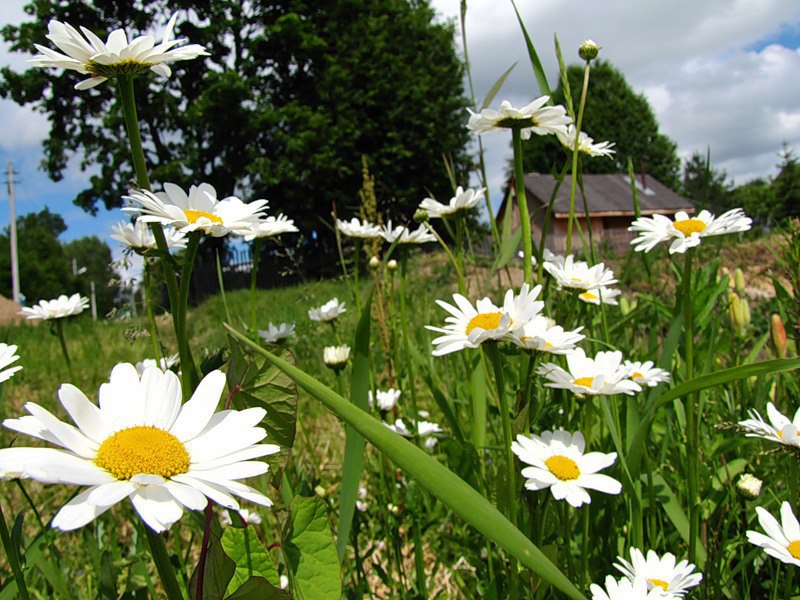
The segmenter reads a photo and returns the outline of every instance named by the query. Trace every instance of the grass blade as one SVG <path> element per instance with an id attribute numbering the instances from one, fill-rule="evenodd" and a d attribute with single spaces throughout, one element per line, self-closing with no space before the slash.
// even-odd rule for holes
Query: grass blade
<path id="1" fill-rule="evenodd" d="M 512 0 L 512 6 L 513 6 L 525 40 L 532 68 L 541 92 L 544 95 L 551 96 L 549 104 L 553 104 L 552 97 L 551 90 L 547 80 L 545 72 L 541 62 L 523 21 L 515 2 Z"/>
<path id="2" fill-rule="evenodd" d="M 504 72 L 492 86 L 488 92 L 480 108 L 482 110 L 489 106 L 516 65 L 516 61 Z"/>

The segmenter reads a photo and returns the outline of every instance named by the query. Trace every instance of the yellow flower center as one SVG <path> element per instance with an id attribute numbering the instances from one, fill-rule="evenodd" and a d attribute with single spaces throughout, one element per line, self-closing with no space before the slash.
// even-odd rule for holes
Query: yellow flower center
<path id="1" fill-rule="evenodd" d="M 655 587 L 659 587 L 665 591 L 668 591 L 669 583 L 662 580 L 653 578 L 654 579 L 648 579 L 647 581 L 653 585 Z"/>
<path id="2" fill-rule="evenodd" d="M 142 474 L 158 475 L 165 478 L 188 472 L 190 463 L 190 457 L 184 445 L 174 436 L 165 430 L 149 426 L 135 426 L 117 432 L 108 438 L 101 444 L 94 462 L 100 467 L 106 470 L 119 480 L 128 480 L 135 475 Z"/>
<path id="3" fill-rule="evenodd" d="M 546 342 L 544 348 L 549 348 L 553 347 L 553 344 L 552 344 L 548 342 Z"/>
<path id="4" fill-rule="evenodd" d="M 787 549 L 792 556 L 796 559 L 800 559 L 800 541 L 794 541 L 789 544 Z"/>
<path id="5" fill-rule="evenodd" d="M 598 300 L 599 296 L 589 292 L 584 292 L 579 295 L 582 299 L 590 301 Z"/>
<path id="6" fill-rule="evenodd" d="M 694 233 L 699 233 L 705 230 L 706 226 L 705 222 L 696 218 L 691 218 L 680 221 L 677 221 L 672 224 L 675 228 L 686 236 L 689 236 Z"/>
<path id="7" fill-rule="evenodd" d="M 568 457 L 555 455 L 549 458 L 545 461 L 545 464 L 552 474 L 558 478 L 559 480 L 566 481 L 578 479 L 580 475 L 580 470 L 576 462 Z"/>
<path id="8" fill-rule="evenodd" d="M 634 372 L 631 377 L 631 379 L 635 380 L 638 379 L 644 379 L 644 375 L 642 373 L 638 372 Z"/>
<path id="9" fill-rule="evenodd" d="M 502 312 L 498 311 L 497 312 L 485 313 L 480 313 L 470 319 L 467 325 L 466 334 L 469 335 L 474 329 L 479 328 L 486 330 L 498 329 L 502 316 Z"/>
<path id="10" fill-rule="evenodd" d="M 581 377 L 573 380 L 573 383 L 577 385 L 587 387 L 591 387 L 593 383 L 593 377 Z"/>
<path id="11" fill-rule="evenodd" d="M 200 218 L 206 218 L 212 222 L 222 224 L 223 220 L 218 216 L 208 212 L 188 209 L 187 208 L 184 212 L 188 222 L 191 224 L 195 224 Z"/>

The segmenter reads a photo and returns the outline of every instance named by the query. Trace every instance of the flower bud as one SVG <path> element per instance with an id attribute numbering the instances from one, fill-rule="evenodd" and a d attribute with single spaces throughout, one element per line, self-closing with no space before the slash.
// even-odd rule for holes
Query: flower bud
<path id="1" fill-rule="evenodd" d="M 595 59 L 598 55 L 600 49 L 596 43 L 592 39 L 587 39 L 579 48 L 578 53 L 580 58 L 588 62 Z"/>
<path id="2" fill-rule="evenodd" d="M 391 271 L 397 270 L 398 266 L 398 262 L 394 259 L 390 259 L 387 264 L 387 268 Z"/>
<path id="3" fill-rule="evenodd" d="M 735 290 L 738 295 L 743 296 L 745 289 L 745 284 L 743 271 L 737 267 L 734 271 L 733 277 Z"/>
<path id="4" fill-rule="evenodd" d="M 753 499 L 759 496 L 763 482 L 761 480 L 750 474 L 745 473 L 740 476 L 736 486 L 745 498 Z"/>
<path id="5" fill-rule="evenodd" d="M 771 341 L 774 352 L 780 358 L 785 358 L 787 355 L 787 336 L 785 328 L 781 318 L 779 314 L 773 314 L 771 317 Z"/>
<path id="6" fill-rule="evenodd" d="M 327 366 L 335 371 L 339 371 L 345 368 L 349 359 L 350 353 L 350 347 L 346 345 L 338 346 L 325 347 L 323 350 L 323 360 L 326 365 Z"/>
<path id="7" fill-rule="evenodd" d="M 737 334 L 744 335 L 750 324 L 751 318 L 749 307 L 747 300 L 739 297 L 735 292 L 729 292 L 729 310 L 731 322 Z"/>
<path id="8" fill-rule="evenodd" d="M 421 224 L 426 222 L 429 220 L 429 216 L 428 212 L 422 209 L 417 209 L 413 215 L 413 219 L 416 223 Z"/>
<path id="9" fill-rule="evenodd" d="M 376 256 L 372 256 L 369 261 L 369 264 L 370 268 L 375 269 L 379 267 L 381 262 L 379 258 Z"/>

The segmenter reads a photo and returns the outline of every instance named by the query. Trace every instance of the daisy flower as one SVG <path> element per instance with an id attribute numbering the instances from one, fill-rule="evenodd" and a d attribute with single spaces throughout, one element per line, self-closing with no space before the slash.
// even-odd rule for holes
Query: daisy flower
<path id="1" fill-rule="evenodd" d="M 51 300 L 41 300 L 38 304 L 31 307 L 23 307 L 18 314 L 26 316 L 28 320 L 35 319 L 40 319 L 47 320 L 63 318 L 77 315 L 84 311 L 89 305 L 89 299 L 77 293 L 70 296 L 62 295 L 55 299 Z"/>
<path id="2" fill-rule="evenodd" d="M 419 421 L 416 425 L 418 435 L 423 438 L 439 433 L 443 431 L 439 425 L 435 423 L 426 421 Z M 394 424 L 383 423 L 384 426 L 403 437 L 411 438 L 413 434 L 411 429 L 407 426 L 403 420 L 403 419 L 396 419 Z"/>
<path id="3" fill-rule="evenodd" d="M 419 209 L 425 211 L 429 218 L 445 218 L 473 208 L 484 199 L 484 193 L 486 188 L 475 189 L 469 188 L 465 190 L 460 186 L 458 186 L 455 195 L 450 200 L 448 204 L 443 204 L 431 198 L 426 198 L 419 204 Z"/>
<path id="4" fill-rule="evenodd" d="M 387 391 L 377 390 L 374 397 L 372 390 L 369 391 L 368 396 L 369 406 L 374 407 L 376 399 L 378 408 L 383 411 L 389 411 L 395 406 L 401 395 L 401 391 L 390 387 Z"/>
<path id="5" fill-rule="evenodd" d="M 445 319 L 447 324 L 444 328 L 429 326 L 425 326 L 429 330 L 445 334 L 431 341 L 436 347 L 432 353 L 435 357 L 467 348 L 475 348 L 485 341 L 500 340 L 510 333 L 516 333 L 529 321 L 541 311 L 545 303 L 536 300 L 541 290 L 540 284 L 532 289 L 524 283 L 519 294 L 515 295 L 513 290 L 507 290 L 502 308 L 495 306 L 489 298 L 479 299 L 474 307 L 467 298 L 459 294 L 452 295 L 456 306 L 440 300 L 435 301 L 451 315 Z"/>
<path id="6" fill-rule="evenodd" d="M 751 499 L 757 498 L 760 494 L 763 483 L 763 481 L 748 473 L 743 473 L 737 481 L 737 487 L 743 495 Z"/>
<path id="7" fill-rule="evenodd" d="M 243 508 L 238 511 L 239 515 L 245 524 L 257 525 L 262 523 L 262 519 L 260 515 L 254 511 L 249 511 L 247 508 Z M 220 523 L 224 526 L 233 526 L 233 521 L 228 511 L 226 510 L 220 513 Z"/>
<path id="8" fill-rule="evenodd" d="M 335 370 L 340 370 L 345 367 L 349 359 L 351 348 L 345 344 L 341 346 L 328 346 L 323 349 L 323 362 L 329 367 Z"/>
<path id="9" fill-rule="evenodd" d="M 676 558 L 672 553 L 667 553 L 660 557 L 652 550 L 648 551 L 646 558 L 642 552 L 635 548 L 630 548 L 631 561 L 629 562 L 622 557 L 618 557 L 619 562 L 613 565 L 631 581 L 644 579 L 649 590 L 656 588 L 675 598 L 681 598 L 693 587 L 699 585 L 703 578 L 701 573 L 695 573 L 695 565 L 684 560 L 676 564 Z"/>
<path id="10" fill-rule="evenodd" d="M 622 364 L 622 353 L 618 351 L 598 352 L 594 359 L 586 357 L 584 350 L 578 347 L 571 353 L 566 355 L 568 371 L 553 363 L 546 363 L 538 367 L 537 373 L 546 377 L 549 381 L 545 386 L 555 388 L 566 389 L 580 395 L 611 395 L 621 393 L 632 395 L 642 389 L 639 384 L 629 379 L 631 373 L 628 367 Z"/>
<path id="11" fill-rule="evenodd" d="M 123 208 L 123 211 L 141 214 L 138 219 L 146 223 L 154 222 L 175 227 L 184 234 L 197 231 L 217 237 L 225 236 L 229 233 L 244 235 L 251 234 L 268 204 L 266 200 L 256 200 L 247 204 L 232 195 L 220 200 L 214 187 L 206 183 L 191 187 L 188 194 L 180 187 L 171 183 L 165 183 L 163 192 L 156 194 L 146 190 L 135 190 L 122 197 L 136 205 Z"/>
<path id="12" fill-rule="evenodd" d="M 291 337 L 295 334 L 295 322 L 289 323 L 282 322 L 277 326 L 270 322 L 268 325 L 267 330 L 259 330 L 258 333 L 259 337 L 266 342 L 274 344 Z"/>
<path id="13" fill-rule="evenodd" d="M 90 89 L 111 78 L 126 75 L 137 77 L 150 70 L 165 78 L 172 74 L 168 64 L 178 61 L 190 60 L 207 53 L 202 46 L 195 44 L 181 46 L 186 39 L 171 39 L 177 18 L 175 13 L 167 24 L 161 43 L 156 44 L 154 35 L 139 36 L 129 42 L 124 30 L 118 29 L 111 32 L 105 42 L 92 32 L 81 26 L 81 33 L 71 25 L 54 20 L 49 21 L 47 37 L 61 52 L 36 44 L 40 54 L 29 61 L 34 67 L 52 67 L 73 70 L 90 77 L 78 83 L 74 88 L 80 90 Z"/>
<path id="14" fill-rule="evenodd" d="M 140 377 L 132 364 L 119 364 L 112 370 L 109 381 L 99 388 L 99 406 L 93 403 L 75 386 L 64 384 L 59 391 L 60 402 L 78 427 L 63 422 L 34 402 L 24 405 L 31 415 L 5 421 L 4 426 L 61 447 L 61 449 L 16 447 L 0 450 L 0 472 L 14 472 L 43 483 L 61 483 L 89 487 L 64 505 L 53 519 L 52 526 L 62 530 L 72 530 L 85 525 L 125 498 L 129 498 L 144 522 L 157 533 L 166 530 L 182 516 L 184 507 L 199 511 L 205 509 L 209 499 L 227 508 L 238 510 L 240 505 L 234 496 L 265 506 L 272 505 L 268 497 L 237 480 L 262 474 L 268 470 L 268 464 L 254 459 L 279 452 L 278 445 L 258 443 L 266 437 L 265 430 L 257 426 L 267 413 L 261 408 L 215 412 L 227 379 L 222 371 L 214 371 L 205 376 L 188 402 L 182 404 L 181 383 L 175 374 L 150 367 Z"/>
<path id="15" fill-rule="evenodd" d="M 529 104 L 519 109 L 513 107 L 509 101 L 503 101 L 498 110 L 488 108 L 476 113 L 469 109 L 470 115 L 467 127 L 473 133 L 478 135 L 504 128 L 519 128 L 522 140 L 530 138 L 532 133 L 539 135 L 554 134 L 565 129 L 571 120 L 563 106 L 547 106 L 550 96 L 542 96 Z"/>
<path id="16" fill-rule="evenodd" d="M 334 298 L 329 301 L 320 307 L 309 309 L 308 314 L 309 318 L 313 321 L 320 322 L 330 322 L 336 319 L 342 313 L 346 312 L 345 303 L 339 303 L 338 298 Z"/>
<path id="17" fill-rule="evenodd" d="M 603 263 L 599 263 L 590 268 L 586 261 L 575 261 L 573 254 L 568 256 L 561 262 L 557 260 L 544 262 L 543 267 L 549 274 L 555 278 L 559 288 L 575 288 L 589 291 L 611 285 L 617 282 L 611 269 L 607 269 Z"/>
<path id="18" fill-rule="evenodd" d="M 648 252 L 661 242 L 672 240 L 669 250 L 670 254 L 679 253 L 685 253 L 687 249 L 697 246 L 701 243 L 702 238 L 746 231 L 751 228 L 752 221 L 739 207 L 716 217 L 707 210 L 703 210 L 695 216 L 690 217 L 684 210 L 675 214 L 674 220 L 664 215 L 656 214 L 651 217 L 642 217 L 634 221 L 628 230 L 635 232 L 639 235 L 630 242 L 636 251 Z"/>
<path id="19" fill-rule="evenodd" d="M 164 371 L 170 370 L 174 366 L 180 363 L 179 354 L 172 354 L 174 355 L 162 357 L 157 363 L 156 359 L 149 358 L 135 364 L 135 368 L 140 377 L 148 367 L 156 367 Z"/>
<path id="20" fill-rule="evenodd" d="M 380 234 L 387 243 L 391 244 L 398 240 L 398 244 L 419 244 L 433 242 L 437 242 L 436 238 L 424 225 L 420 225 L 417 230 L 413 231 L 404 226 L 392 227 L 392 222 L 390 219 L 383 227 Z"/>
<path id="21" fill-rule="evenodd" d="M 785 563 L 800 566 L 800 525 L 792 510 L 791 505 L 787 502 L 782 502 L 780 510 L 781 520 L 780 524 L 769 512 L 760 507 L 756 507 L 759 523 L 767 535 L 751 530 L 747 531 L 746 535 L 749 542 L 764 549 L 767 554 Z"/>
<path id="22" fill-rule="evenodd" d="M 153 250 L 157 249 L 157 244 L 155 238 L 148 224 L 137 219 L 133 224 L 126 221 L 121 221 L 116 225 L 112 225 L 112 229 L 116 233 L 109 236 L 113 239 L 119 242 L 124 246 L 138 253 L 143 253 L 148 250 Z M 178 231 L 171 227 L 164 227 L 163 230 L 167 245 L 168 250 L 177 250 L 185 248 L 187 243 L 185 234 Z"/>
<path id="23" fill-rule="evenodd" d="M 602 304 L 615 305 L 619 305 L 617 298 L 622 294 L 621 290 L 601 286 L 601 287 L 583 292 L 578 294 L 578 298 L 582 301 L 589 304 L 600 305 L 602 299 Z"/>
<path id="24" fill-rule="evenodd" d="M 577 508 L 586 503 L 591 503 L 591 498 L 586 490 L 591 489 L 614 495 L 619 494 L 622 488 L 620 483 L 609 476 L 597 473 L 616 462 L 616 453 L 606 454 L 595 452 L 585 454 L 585 441 L 582 432 L 569 433 L 563 430 L 544 431 L 541 436 L 533 435 L 529 437 L 518 435 L 516 441 L 512 443 L 512 450 L 522 461 L 530 466 L 523 468 L 521 472 L 526 479 L 525 489 L 536 491 L 549 488 L 555 500 L 565 500 L 572 506 Z"/>
<path id="25" fill-rule="evenodd" d="M 615 143 L 607 142 L 594 143 L 594 140 L 583 131 L 581 131 L 578 137 L 578 152 L 585 154 L 591 157 L 611 156 L 616 151 L 612 148 Z M 556 132 L 556 135 L 563 147 L 570 151 L 575 150 L 575 139 L 576 129 L 574 125 L 570 124 L 564 129 Z"/>
<path id="26" fill-rule="evenodd" d="M 252 241 L 257 238 L 275 237 L 285 233 L 295 233 L 299 232 L 298 228 L 294 225 L 294 221 L 282 213 L 277 216 L 268 216 L 266 219 L 254 222 L 253 227 L 253 231 L 244 235 L 245 241 Z"/>
<path id="27" fill-rule="evenodd" d="M 629 369 L 630 373 L 629 377 L 635 382 L 643 386 L 656 387 L 660 382 L 669 383 L 671 380 L 671 374 L 666 370 L 654 366 L 654 361 L 638 362 L 633 362 L 627 359 L 622 365 Z"/>
<path id="28" fill-rule="evenodd" d="M 800 408 L 796 412 L 792 421 L 777 410 L 773 403 L 769 402 L 767 406 L 767 415 L 770 422 L 766 423 L 756 409 L 747 411 L 751 418 L 737 424 L 744 429 L 746 437 L 759 437 L 782 444 L 796 447 L 800 446 L 800 437 L 797 432 L 800 427 Z"/>
<path id="29" fill-rule="evenodd" d="M 613 576 L 609 575 L 605 581 L 605 588 L 593 583 L 589 586 L 592 594 L 592 600 L 649 600 L 662 599 L 666 600 L 670 596 L 666 596 L 658 589 L 654 589 L 648 590 L 647 584 L 643 579 L 639 579 L 632 581 L 626 578 L 616 580 Z"/>
<path id="30" fill-rule="evenodd" d="M 337 219 L 336 224 L 337 229 L 343 234 L 349 237 L 360 238 L 366 239 L 380 237 L 381 233 L 380 227 L 372 224 L 365 220 L 362 222 L 357 218 L 353 218 L 349 221 Z"/>
<path id="31" fill-rule="evenodd" d="M 521 330 L 510 336 L 511 341 L 517 345 L 527 350 L 532 350 L 557 354 L 567 354 L 575 350 L 575 345 L 586 337 L 579 332 L 584 328 L 580 327 L 571 331 L 567 331 L 552 320 L 540 314 L 536 316 L 525 324 Z"/>
<path id="32" fill-rule="evenodd" d="M 17 372 L 23 369 L 22 365 L 17 365 L 10 367 L 14 362 L 18 361 L 20 357 L 16 354 L 18 347 L 17 345 L 9 345 L 5 343 L 0 343 L 0 382 L 4 382 L 8 380 Z"/>

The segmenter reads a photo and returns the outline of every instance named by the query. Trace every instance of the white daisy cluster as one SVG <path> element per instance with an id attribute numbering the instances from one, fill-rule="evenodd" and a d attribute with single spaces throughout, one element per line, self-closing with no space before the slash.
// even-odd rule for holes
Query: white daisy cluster
<path id="1" fill-rule="evenodd" d="M 443 432 L 442 428 L 436 423 L 422 420 L 418 421 L 410 428 L 403 419 L 399 418 L 392 424 L 383 422 L 383 425 L 395 433 L 403 437 L 410 438 L 414 436 L 413 428 L 416 427 L 417 434 L 425 446 L 429 450 L 433 450 L 438 442 L 436 435 Z"/>
<path id="2" fill-rule="evenodd" d="M 19 360 L 20 356 L 17 353 L 18 346 L 4 343 L 0 343 L 0 383 L 9 380 L 17 372 L 24 368 L 20 365 L 10 366 L 14 363 Z"/>
<path id="3" fill-rule="evenodd" d="M 593 583 L 590 588 L 593 600 L 648 600 L 652 599 L 675 600 L 682 598 L 694 587 L 700 584 L 703 578 L 701 573 L 695 572 L 696 566 L 685 560 L 676 563 L 676 557 L 669 552 L 660 557 L 654 550 L 649 550 L 646 557 L 639 549 L 630 548 L 631 561 L 618 557 L 619 562 L 614 565 L 624 576 L 616 580 L 611 574 L 605 578 L 605 588 Z"/>
<path id="4" fill-rule="evenodd" d="M 419 209 L 425 212 L 429 218 L 448 218 L 465 212 L 470 210 L 479 204 L 484 198 L 485 188 L 476 189 L 468 188 L 465 190 L 460 186 L 458 186 L 454 195 L 450 200 L 448 204 L 443 204 L 432 198 L 426 198 L 419 204 Z"/>
<path id="5" fill-rule="evenodd" d="M 112 225 L 112 229 L 115 233 L 110 236 L 124 246 L 127 250 L 142 254 L 149 250 L 157 250 L 157 243 L 149 225 L 141 220 L 137 220 L 133 223 L 121 221 L 116 225 Z M 164 227 L 163 230 L 168 250 L 178 250 L 186 248 L 186 235 L 172 227 Z"/>
<path id="6" fill-rule="evenodd" d="M 669 254 L 684 253 L 689 249 L 699 245 L 703 238 L 746 231 L 751 228 L 752 220 L 738 208 L 726 212 L 717 218 L 705 209 L 695 216 L 691 216 L 685 211 L 676 212 L 674 219 L 657 213 L 651 217 L 642 217 L 634 221 L 628 230 L 639 234 L 631 243 L 636 251 L 648 252 L 661 242 L 671 241 Z"/>
<path id="7" fill-rule="evenodd" d="M 42 300 L 37 304 L 31 307 L 23 307 L 19 313 L 30 320 L 40 319 L 45 320 L 59 319 L 77 315 L 83 312 L 89 305 L 89 299 L 76 293 L 68 297 L 63 294 L 54 300 Z"/>
<path id="8" fill-rule="evenodd" d="M 207 53 L 202 46 L 195 44 L 183 45 L 186 40 L 172 38 L 177 18 L 177 13 L 171 17 L 166 26 L 161 43 L 156 45 L 154 35 L 139 36 L 129 41 L 124 30 L 118 29 L 112 31 L 105 42 L 85 27 L 81 27 L 80 32 L 71 25 L 54 20 L 49 21 L 47 37 L 61 52 L 36 44 L 40 54 L 29 61 L 33 66 L 61 68 L 75 71 L 91 77 L 78 83 L 75 88 L 79 90 L 91 89 L 110 78 L 122 76 L 139 76 L 150 70 L 165 78 L 171 75 L 169 64 L 179 61 L 190 60 Z"/>
<path id="9" fill-rule="evenodd" d="M 401 391 L 390 387 L 386 391 L 376 390 L 374 396 L 372 390 L 369 391 L 368 398 L 369 406 L 374 408 L 375 404 L 382 411 L 389 411 L 394 408 L 401 395 Z"/>
<path id="10" fill-rule="evenodd" d="M 576 261 L 574 255 L 562 256 L 545 251 L 542 268 L 554 278 L 559 290 L 566 288 L 570 289 L 579 290 L 578 298 L 585 303 L 598 305 L 602 303 L 616 306 L 622 291 L 609 287 L 617 282 L 614 273 L 602 263 L 591 266 L 585 261 Z"/>
<path id="11" fill-rule="evenodd" d="M 792 420 L 782 414 L 771 401 L 767 405 L 768 424 L 757 410 L 748 411 L 750 418 L 737 423 L 747 437 L 760 437 L 789 447 L 800 448 L 800 436 L 798 432 L 800 425 L 800 408 L 796 411 Z"/>
<path id="12" fill-rule="evenodd" d="M 412 230 L 404 226 L 393 227 L 391 219 L 383 227 L 381 231 L 381 235 L 387 243 L 392 244 L 396 242 L 401 245 L 413 245 L 433 242 L 437 241 L 435 236 L 422 224 L 416 230 Z"/>
<path id="13" fill-rule="evenodd" d="M 308 314 L 309 318 L 313 321 L 320 322 L 331 322 L 338 318 L 342 313 L 346 312 L 345 303 L 343 302 L 339 303 L 338 298 L 334 298 L 317 308 L 313 308 L 309 309 Z"/>
<path id="14" fill-rule="evenodd" d="M 267 330 L 259 330 L 258 333 L 259 337 L 265 342 L 275 344 L 279 343 L 295 335 L 295 323 L 280 322 L 277 326 L 270 322 L 268 325 Z"/>
<path id="15" fill-rule="evenodd" d="M 577 145 L 577 151 L 591 157 L 601 157 L 606 156 L 610 157 L 615 151 L 612 147 L 616 144 L 609 142 L 603 142 L 595 143 L 593 139 L 584 132 L 582 130 L 578 136 Z M 564 148 L 570 151 L 576 150 L 576 129 L 574 125 L 569 125 L 563 130 L 556 132 L 556 136 Z"/>
<path id="16" fill-rule="evenodd" d="M 261 475 L 269 469 L 267 463 L 257 459 L 279 452 L 278 445 L 259 443 L 268 435 L 259 425 L 267 412 L 260 408 L 216 412 L 227 379 L 222 371 L 214 371 L 205 376 L 187 402 L 182 404 L 181 383 L 175 374 L 151 366 L 140 376 L 132 364 L 119 364 L 112 370 L 109 381 L 100 387 L 98 404 L 94 404 L 75 385 L 63 384 L 59 391 L 59 400 L 76 425 L 63 422 L 34 402 L 24 405 L 31 415 L 4 421 L 5 427 L 60 447 L 14 447 L 0 450 L 0 473 L 7 477 L 29 478 L 44 483 L 60 483 L 88 487 L 63 506 L 52 521 L 53 528 L 72 530 L 84 526 L 125 498 L 129 498 L 144 522 L 157 533 L 166 530 L 182 516 L 183 509 L 204 510 L 209 499 L 233 511 L 241 509 L 236 497 L 265 506 L 273 504 L 263 493 L 237 480 Z"/>
<path id="17" fill-rule="evenodd" d="M 542 135 L 555 134 L 559 132 L 566 132 L 566 127 L 571 123 L 571 119 L 566 113 L 566 109 L 562 106 L 548 106 L 550 96 L 543 96 L 520 108 L 513 107 L 509 101 L 502 101 L 498 110 L 487 108 L 477 113 L 469 109 L 470 117 L 467 126 L 469 130 L 478 135 L 502 129 L 519 128 L 521 138 L 525 140 L 530 138 L 532 134 Z"/>

